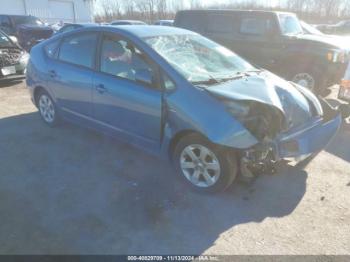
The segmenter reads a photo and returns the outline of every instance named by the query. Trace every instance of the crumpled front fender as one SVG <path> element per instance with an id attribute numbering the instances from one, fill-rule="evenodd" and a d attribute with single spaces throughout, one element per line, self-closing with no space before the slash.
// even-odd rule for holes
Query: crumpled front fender
<path id="1" fill-rule="evenodd" d="M 163 132 L 163 147 L 167 148 L 169 145 L 171 140 L 183 131 L 197 132 L 205 136 L 212 142 L 220 145 L 237 149 L 247 149 L 259 143 L 258 141 L 246 128 L 227 111 L 222 103 L 206 92 L 197 90 L 195 94 L 188 92 L 185 97 L 187 99 L 178 99 L 175 94 L 172 96 L 167 97 L 166 109 Z M 192 103 L 188 103 L 188 98 Z"/>

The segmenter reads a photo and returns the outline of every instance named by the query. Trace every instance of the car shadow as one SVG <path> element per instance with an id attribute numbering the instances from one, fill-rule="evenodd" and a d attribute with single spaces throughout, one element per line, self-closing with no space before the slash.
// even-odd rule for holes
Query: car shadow
<path id="1" fill-rule="evenodd" d="M 22 82 L 24 78 L 23 79 L 4 81 L 5 80 L 1 81 L 0 82 L 0 88 L 2 88 L 14 86 Z"/>
<path id="2" fill-rule="evenodd" d="M 277 175 L 263 174 L 251 184 L 235 183 L 226 192 L 214 195 L 205 195 L 191 192 L 174 172 L 168 163 L 128 145 L 88 130 L 69 124 L 64 124 L 57 128 L 50 128 L 42 123 L 37 113 L 31 113 L 0 119 L 0 205 L 2 209 L 0 216 L 0 253 L 34 254 L 200 254 L 214 245 L 221 234 L 232 234 L 236 226 L 253 222 L 258 224 L 267 218 L 289 216 L 298 205 L 306 192 L 307 173 L 303 170 L 285 165 L 281 166 Z"/>

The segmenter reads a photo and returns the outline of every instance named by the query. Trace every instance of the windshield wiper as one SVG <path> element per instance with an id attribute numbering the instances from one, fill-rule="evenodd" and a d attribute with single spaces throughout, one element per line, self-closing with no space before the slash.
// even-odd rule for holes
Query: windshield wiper
<path id="1" fill-rule="evenodd" d="M 235 73 L 237 74 L 228 77 L 222 78 L 214 78 L 212 77 L 207 80 L 191 82 L 192 84 L 197 85 L 213 85 L 225 82 L 232 80 L 235 80 L 240 79 L 245 77 L 250 76 L 251 73 L 260 73 L 264 70 L 256 69 L 252 69 L 254 70 L 241 71 Z"/>
<path id="2" fill-rule="evenodd" d="M 252 70 L 248 71 L 238 72 L 236 74 L 225 78 L 221 78 L 217 80 L 220 82 L 220 83 L 229 81 L 231 80 L 235 80 L 240 79 L 245 77 L 250 76 L 250 73 L 258 73 L 262 71 L 260 70 Z"/>
<path id="3" fill-rule="evenodd" d="M 190 82 L 194 85 L 214 85 L 220 83 L 220 81 L 212 77 L 206 80 L 200 81 L 198 81 Z"/>

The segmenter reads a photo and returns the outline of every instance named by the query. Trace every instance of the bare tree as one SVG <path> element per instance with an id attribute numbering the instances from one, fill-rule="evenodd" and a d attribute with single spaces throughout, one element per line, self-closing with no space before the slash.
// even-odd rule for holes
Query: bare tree
<path id="1" fill-rule="evenodd" d="M 100 0 L 100 5 L 104 16 L 106 21 L 110 21 L 114 19 L 120 18 L 122 14 L 122 8 L 121 1 L 115 0 Z"/>
<path id="2" fill-rule="evenodd" d="M 278 10 L 295 12 L 302 18 L 316 23 L 320 22 L 337 21 L 343 18 L 350 16 L 350 0 L 281 0 L 277 1 L 278 5 L 272 6 L 269 0 L 227 0 L 223 3 L 219 4 L 215 3 L 207 8 L 251 9 L 270 10 Z M 99 15 L 99 20 L 108 21 L 118 18 L 135 19 L 140 19 L 148 22 L 152 22 L 157 19 L 173 18 L 177 11 L 187 8 L 196 9 L 202 9 L 203 5 L 201 0 L 98 0 L 102 11 Z M 185 1 L 188 3 L 186 6 Z"/>

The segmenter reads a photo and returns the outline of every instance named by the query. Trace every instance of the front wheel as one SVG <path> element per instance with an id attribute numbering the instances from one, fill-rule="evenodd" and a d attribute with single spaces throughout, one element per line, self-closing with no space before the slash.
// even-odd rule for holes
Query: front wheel
<path id="1" fill-rule="evenodd" d="M 189 186 L 197 191 L 210 193 L 222 191 L 232 184 L 237 175 L 237 161 L 235 153 L 226 148 L 213 144 L 202 136 L 195 134 L 191 134 L 180 140 L 175 149 L 173 160 L 177 171 Z"/>

